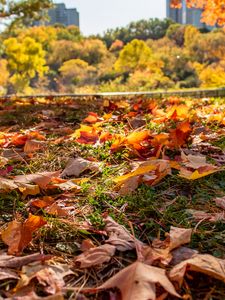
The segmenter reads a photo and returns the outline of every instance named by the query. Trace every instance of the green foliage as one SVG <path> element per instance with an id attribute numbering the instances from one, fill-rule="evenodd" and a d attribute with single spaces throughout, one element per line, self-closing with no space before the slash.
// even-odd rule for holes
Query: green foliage
<path id="1" fill-rule="evenodd" d="M 224 59 L 225 47 L 225 32 L 219 29 L 206 33 L 202 33 L 192 25 L 185 25 L 175 24 L 169 20 L 150 19 L 131 23 L 126 27 L 107 31 L 103 37 L 84 37 L 76 26 L 66 26 L 59 24 L 52 26 L 24 27 L 19 26 L 5 30 L 0 36 L 0 69 L 2 76 L 0 80 L 1 88 L 0 93 L 10 92 L 31 93 L 44 93 L 49 91 L 56 92 L 78 92 L 82 93 L 120 91 L 143 91 L 156 89 L 204 87 L 220 87 L 225 85 L 224 81 L 225 65 Z"/>
<path id="2" fill-rule="evenodd" d="M 166 31 L 168 28 L 173 22 L 172 20 L 168 19 L 160 20 L 156 18 L 157 19 L 142 20 L 134 22 L 132 22 L 127 26 L 109 30 L 106 31 L 102 37 L 100 37 L 106 44 L 108 48 L 115 42 L 113 41 L 119 40 L 126 44 L 134 39 L 138 39 L 143 40 L 151 39 L 156 40 L 161 38 L 165 36 Z"/>

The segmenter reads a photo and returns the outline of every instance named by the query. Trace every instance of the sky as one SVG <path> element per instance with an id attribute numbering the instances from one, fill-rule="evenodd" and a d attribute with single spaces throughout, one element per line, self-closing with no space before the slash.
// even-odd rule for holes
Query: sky
<path id="1" fill-rule="evenodd" d="M 108 29 L 127 25 L 132 21 L 143 19 L 156 18 L 156 17 L 161 19 L 165 17 L 166 13 L 166 0 L 60 0 L 56 0 L 55 3 L 60 3 L 64 2 L 68 8 L 76 7 L 80 14 L 80 28 L 82 33 L 86 35 L 102 33 Z"/>

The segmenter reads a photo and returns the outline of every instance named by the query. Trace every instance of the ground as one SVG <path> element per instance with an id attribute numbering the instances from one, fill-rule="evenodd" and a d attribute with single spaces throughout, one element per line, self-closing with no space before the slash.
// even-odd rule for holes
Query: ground
<path id="1" fill-rule="evenodd" d="M 14 255 L 21 256 L 38 252 L 54 255 L 54 262 L 68 264 L 74 273 L 65 278 L 67 290 L 63 289 L 64 299 L 75 299 L 74 288 L 99 286 L 121 269 L 135 261 L 136 255 L 134 250 L 122 252 L 117 250 L 109 262 L 84 268 L 74 260 L 78 256 L 85 241 L 96 246 L 104 244 L 108 234 L 104 232 L 106 215 L 110 216 L 118 223 L 125 226 L 130 233 L 142 242 L 150 245 L 156 238 L 164 240 L 172 226 L 180 228 L 193 229 L 190 243 L 186 246 L 203 254 L 209 254 L 217 258 L 225 259 L 225 224 L 224 209 L 214 200 L 225 198 L 225 114 L 225 98 L 195 99 L 171 97 L 167 99 L 70 99 L 2 99 L 0 103 L 0 180 L 8 179 L 16 185 L 15 176 L 27 174 L 60 171 L 52 176 L 44 186 L 32 180 L 20 183 L 18 187 L 3 187 L 0 181 L 0 223 L 2 235 L 0 242 L 0 249 Z M 177 289 L 184 299 L 225 299 L 225 288 L 223 282 L 218 278 L 192 270 L 186 277 L 181 289 Z M 32 242 L 17 246 L 5 233 L 11 221 L 15 220 L 24 225 L 30 215 L 41 217 L 46 222 L 33 230 Z M 19 279 L 4 279 L 0 278 L 0 297 L 7 298 L 19 292 L 20 288 L 13 289 Z M 68 173 L 68 160 L 83 158 L 85 167 L 75 176 L 80 165 L 76 165 L 73 171 Z M 84 296 L 93 299 L 111 299 L 107 293 L 93 294 Z M 35 291 L 40 297 L 49 295 L 39 282 L 40 287 Z M 155 261 L 154 265 L 168 270 L 172 267 Z M 141 165 L 146 162 L 152 166 L 145 173 Z M 59 185 L 67 183 L 74 186 L 67 187 Z M 90 251 L 90 244 L 85 251 Z M 134 174 L 136 168 L 140 172 Z"/>

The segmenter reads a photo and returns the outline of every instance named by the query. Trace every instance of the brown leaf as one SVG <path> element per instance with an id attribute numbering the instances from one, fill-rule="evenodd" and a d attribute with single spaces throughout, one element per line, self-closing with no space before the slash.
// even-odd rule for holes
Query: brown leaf
<path id="1" fill-rule="evenodd" d="M 83 240 L 80 248 L 82 252 L 83 251 L 84 252 L 96 247 L 92 241 L 93 240 L 87 239 L 85 240 Z"/>
<path id="2" fill-rule="evenodd" d="M 27 140 L 24 146 L 24 152 L 27 154 L 33 153 L 44 148 L 45 145 L 44 142 L 40 141 L 32 140 Z"/>
<path id="3" fill-rule="evenodd" d="M 225 220 L 225 212 L 219 213 L 208 213 L 203 211 L 191 209 L 187 209 L 186 212 L 192 215 L 192 216 L 196 222 L 203 220 L 205 220 L 211 222 L 217 222 L 219 221 L 224 222 Z"/>
<path id="4" fill-rule="evenodd" d="M 134 249 L 135 247 L 135 239 L 137 244 L 138 243 L 142 244 L 142 243 L 134 238 L 125 227 L 121 225 L 116 222 L 109 216 L 108 215 L 105 219 L 104 217 L 104 222 L 106 223 L 105 228 L 104 228 L 108 235 L 109 235 L 109 239 L 105 241 L 107 242 L 105 243 L 115 246 L 117 250 L 121 251 L 125 251 Z"/>
<path id="5" fill-rule="evenodd" d="M 84 159 L 80 157 L 74 159 L 70 159 L 66 167 L 63 171 L 61 175 L 61 177 L 72 176 L 79 177 L 81 173 L 87 170 L 90 170 L 95 172 L 99 172 L 101 171 L 100 167 L 100 163 L 96 162 L 92 162 Z"/>
<path id="6" fill-rule="evenodd" d="M 224 210 L 225 210 L 225 196 L 220 198 L 216 198 L 214 199 L 216 204 L 216 205 Z"/>
<path id="7" fill-rule="evenodd" d="M 64 277 L 74 273 L 69 269 L 68 265 L 63 265 L 59 264 L 55 265 L 45 265 L 37 263 L 34 263 L 23 267 L 22 270 L 21 278 L 18 283 L 16 289 L 20 289 L 26 286 L 30 283 L 32 279 L 36 278 L 40 285 L 42 285 L 45 292 L 49 294 L 53 295 L 61 291 L 65 284 L 64 279 Z"/>
<path id="8" fill-rule="evenodd" d="M 171 169 L 169 161 L 160 159 L 155 159 L 157 160 L 150 160 L 140 164 L 139 165 L 136 169 L 129 173 L 125 175 L 115 178 L 114 181 L 120 188 L 119 193 L 123 195 L 132 191 L 141 183 L 144 182 L 150 185 L 154 185 L 156 184 L 163 178 L 171 172 Z"/>
<path id="9" fill-rule="evenodd" d="M 7 268 L 0 268 L 0 282 L 1 280 L 12 279 L 19 279 L 19 278 L 18 274 L 14 271 L 11 270 Z"/>
<path id="10" fill-rule="evenodd" d="M 13 180 L 6 179 L 2 177 L 0 177 L 0 190 L 7 191 L 8 191 L 12 190 L 17 189 L 18 186 L 17 186 Z"/>
<path id="11" fill-rule="evenodd" d="M 31 241 L 33 232 L 40 228 L 41 227 L 46 224 L 46 222 L 42 217 L 36 216 L 30 214 L 28 219 L 23 222 L 19 222 L 15 220 L 9 223 L 7 228 L 2 232 L 1 237 L 4 243 L 8 245 L 9 246 L 8 251 L 9 254 L 20 254 L 23 250 Z"/>
<path id="12" fill-rule="evenodd" d="M 106 262 L 109 262 L 115 253 L 116 249 L 115 246 L 109 245 L 110 244 L 106 244 L 95 248 L 91 248 L 87 251 L 83 253 L 75 258 L 75 263 L 78 263 L 80 268 L 87 268 L 92 267 L 96 265 L 100 265 Z"/>
<path id="13" fill-rule="evenodd" d="M 193 271 L 203 273 L 207 275 L 222 281 L 225 282 L 225 260 L 223 260 L 207 254 L 196 254 L 195 256 L 189 259 L 184 261 L 177 265 L 170 271 L 169 276 L 172 281 L 175 281 L 181 286 L 183 282 L 184 277 L 187 271 Z"/>
<path id="14" fill-rule="evenodd" d="M 35 289 L 34 284 L 27 286 L 20 289 L 14 293 L 12 294 L 10 298 L 6 298 L 5 300 L 43 300 L 64 300 L 64 298 L 63 294 L 59 293 L 58 293 L 54 295 L 50 295 L 45 297 L 39 296 L 35 293 Z"/>
<path id="15" fill-rule="evenodd" d="M 191 249 L 187 247 L 179 247 L 171 252 L 173 258 L 171 262 L 171 265 L 176 265 L 185 260 L 189 259 L 198 253 L 198 251 Z"/>
<path id="16" fill-rule="evenodd" d="M 20 257 L 16 257 L 11 255 L 7 255 L 6 253 L 2 253 L 0 256 L 0 267 L 13 268 L 19 268 L 23 266 L 24 265 L 37 261 L 41 261 L 43 262 L 52 258 L 52 255 L 46 255 L 37 253 L 25 256 Z"/>
<path id="17" fill-rule="evenodd" d="M 171 261 L 173 257 L 171 251 L 181 246 L 182 245 L 189 243 L 191 239 L 192 229 L 189 229 L 179 228 L 171 226 L 170 232 L 171 233 L 167 234 L 167 238 L 163 241 L 159 240 L 160 239 L 155 239 L 152 244 L 152 247 L 147 246 L 143 246 L 141 249 L 141 254 L 143 258 L 143 261 L 148 264 L 152 264 L 156 262 L 156 261 L 160 261 L 163 265 L 168 265 Z"/>
<path id="18" fill-rule="evenodd" d="M 180 298 L 180 295 L 176 291 L 174 287 L 167 277 L 165 270 L 155 267 L 146 265 L 138 261 L 123 269 L 99 287 L 95 289 L 92 289 L 92 291 L 96 291 L 114 288 L 118 288 L 120 291 L 122 296 L 122 300 L 156 300 L 156 283 L 163 287 L 164 290 L 174 296 Z M 88 291 L 88 289 L 85 289 L 84 292 Z"/>
<path id="19" fill-rule="evenodd" d="M 28 184 L 32 182 L 36 184 L 41 188 L 45 189 L 47 185 L 51 182 L 52 178 L 55 177 L 59 176 L 60 172 L 61 171 L 57 171 L 53 172 L 45 172 L 32 174 L 26 175 L 19 175 L 14 178 L 15 183 L 23 183 Z"/>

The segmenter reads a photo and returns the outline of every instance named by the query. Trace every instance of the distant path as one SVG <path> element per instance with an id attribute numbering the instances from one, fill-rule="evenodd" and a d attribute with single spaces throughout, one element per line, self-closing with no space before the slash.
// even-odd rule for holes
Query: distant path
<path id="1" fill-rule="evenodd" d="M 210 97 L 225 97 L 225 86 L 224 88 L 212 89 L 190 89 L 186 90 L 166 91 L 159 91 L 151 92 L 147 91 L 139 92 L 116 92 L 100 93 L 78 94 L 48 94 L 26 95 L 10 95 L 0 96 L 0 99 L 6 99 L 19 98 L 23 99 L 30 98 L 45 98 L 49 99 L 54 98 L 89 98 L 89 97 L 98 99 L 105 98 L 131 97 L 138 96 L 143 96 L 147 98 L 152 98 L 150 97 L 158 98 L 162 98 L 170 96 L 191 97 L 199 98 Z"/>

